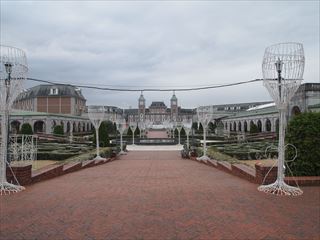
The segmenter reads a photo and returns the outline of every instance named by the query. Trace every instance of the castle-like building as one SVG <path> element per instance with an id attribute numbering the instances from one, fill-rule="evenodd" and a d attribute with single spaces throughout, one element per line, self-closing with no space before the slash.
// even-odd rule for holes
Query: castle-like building
<path id="1" fill-rule="evenodd" d="M 18 96 L 13 105 L 15 109 L 10 116 L 10 126 L 11 132 L 19 132 L 23 123 L 29 123 L 32 127 L 34 132 L 52 133 L 53 128 L 57 125 L 62 125 L 65 133 L 70 134 L 81 132 L 90 132 L 92 129 L 92 125 L 87 115 L 86 99 L 82 94 L 80 89 L 73 86 L 63 85 L 39 85 L 23 92 Z M 230 104 L 212 105 L 208 102 L 213 111 L 213 119 L 221 129 L 222 134 L 239 133 L 249 132 L 254 123 L 257 127 L 259 132 L 275 132 L 277 128 L 279 115 L 277 109 L 271 101 L 265 102 L 236 103 Z M 113 106 L 105 106 L 105 111 L 122 115 L 124 114 L 128 122 L 136 122 L 149 121 L 155 125 L 161 125 L 165 121 L 179 121 L 196 118 L 196 109 L 185 109 L 178 106 L 178 99 L 174 92 L 170 100 L 170 107 L 167 107 L 163 101 L 154 101 L 147 109 L 146 102 L 142 92 L 138 100 L 138 104 L 137 108 L 131 109 L 123 109 Z M 320 83 L 304 83 L 299 88 L 289 104 L 288 109 L 289 114 L 288 118 L 301 112 L 320 112 Z"/>
<path id="2" fill-rule="evenodd" d="M 163 101 L 153 101 L 149 107 L 150 108 L 146 108 L 146 101 L 142 92 L 138 100 L 138 108 L 134 109 L 129 109 L 125 110 L 125 113 L 129 122 L 131 121 L 138 122 L 149 121 L 156 125 L 161 125 L 165 121 L 181 121 L 185 119 L 191 119 L 195 113 L 195 109 L 185 109 L 178 106 L 178 99 L 174 92 L 170 100 L 170 108 L 167 107 Z"/>

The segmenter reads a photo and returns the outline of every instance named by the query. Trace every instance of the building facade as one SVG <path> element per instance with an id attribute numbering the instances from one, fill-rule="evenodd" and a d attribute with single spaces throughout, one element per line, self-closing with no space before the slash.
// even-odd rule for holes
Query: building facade
<path id="1" fill-rule="evenodd" d="M 156 125 L 161 125 L 165 121 L 181 121 L 184 119 L 192 119 L 195 113 L 195 109 L 184 109 L 178 106 L 178 100 L 174 92 L 170 100 L 170 108 L 167 107 L 163 101 L 153 101 L 147 109 L 146 105 L 146 101 L 142 92 L 138 100 L 138 109 L 126 109 L 125 112 L 127 120 L 132 122 L 138 122 L 149 121 Z"/>
<path id="2" fill-rule="evenodd" d="M 81 116 L 85 109 L 86 104 L 86 100 L 82 94 L 80 89 L 72 86 L 64 85 L 39 85 L 26 90 L 18 95 L 17 99 L 14 101 L 13 108 L 23 110 L 37 112 L 41 112 L 57 114 L 67 114 L 75 116 Z"/>
<path id="3" fill-rule="evenodd" d="M 52 133 L 53 128 L 57 125 L 62 125 L 66 134 L 71 134 L 74 132 L 87 132 L 92 130 L 92 126 L 87 114 L 86 100 L 81 93 L 81 91 L 72 86 L 52 85 L 39 85 L 21 93 L 14 103 L 14 107 L 16 108 L 10 116 L 10 120 L 11 132 L 19 132 L 20 128 L 23 123 L 29 123 L 32 127 L 34 132 Z M 273 102 L 262 102 L 238 103 L 231 104 L 211 105 L 213 111 L 213 120 L 221 129 L 221 134 L 228 135 L 231 133 L 243 133 L 250 132 L 251 126 L 256 125 L 259 132 L 276 132 L 278 123 L 278 112 Z M 196 109 L 185 109 L 178 106 L 178 99 L 174 92 L 170 100 L 170 107 L 167 107 L 163 101 L 153 101 L 147 109 L 146 102 L 142 92 L 138 100 L 138 108 L 132 109 L 123 109 L 113 106 L 105 106 L 105 112 L 112 116 L 117 115 L 123 115 L 128 122 L 133 122 L 149 121 L 155 125 L 161 125 L 165 121 L 181 121 L 185 119 L 196 119 Z M 301 85 L 289 104 L 288 109 L 288 119 L 293 116 L 300 113 L 309 111 L 320 112 L 320 83 L 306 83 Z"/>
<path id="4" fill-rule="evenodd" d="M 86 132 L 91 131 L 92 128 L 90 120 L 85 116 L 83 114 L 86 108 L 86 100 L 79 89 L 75 87 L 67 85 L 38 85 L 20 93 L 12 105 L 14 110 L 10 116 L 10 131 L 17 134 L 20 130 L 23 123 L 30 123 L 34 133 L 45 133 L 50 134 L 56 125 L 62 125 L 65 134 L 71 134 L 74 132 Z"/>
<path id="5" fill-rule="evenodd" d="M 265 102 L 261 104 L 256 103 L 255 108 L 253 105 L 249 108 L 247 110 L 236 112 L 228 116 L 223 117 L 220 119 L 223 125 L 225 134 L 236 133 L 241 133 L 250 132 L 251 126 L 255 125 L 259 132 L 274 132 L 277 130 L 279 122 L 279 114 L 277 109 L 274 103 Z M 288 106 L 288 113 L 287 120 L 294 116 L 303 112 L 320 112 L 320 83 L 306 83 L 301 85 L 291 100 Z"/>

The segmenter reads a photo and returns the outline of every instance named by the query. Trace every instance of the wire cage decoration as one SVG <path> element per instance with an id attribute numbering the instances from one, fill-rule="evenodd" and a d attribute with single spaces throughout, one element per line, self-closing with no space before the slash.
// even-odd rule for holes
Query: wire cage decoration
<path id="1" fill-rule="evenodd" d="M 285 150 L 286 146 L 284 141 L 285 137 L 285 132 L 287 123 L 286 118 L 288 111 L 288 105 L 291 99 L 301 84 L 303 77 L 305 62 L 303 44 L 290 42 L 288 43 L 279 43 L 266 48 L 262 63 L 263 83 L 266 88 L 273 99 L 279 112 L 279 132 L 278 155 L 278 163 L 277 178 L 274 183 L 267 185 L 262 185 L 258 187 L 258 190 L 263 192 L 270 193 L 277 195 L 291 195 L 295 196 L 300 195 L 304 192 L 298 187 L 290 186 L 284 182 L 285 174 Z"/>
<path id="2" fill-rule="evenodd" d="M 201 124 L 203 128 L 203 156 L 202 156 L 196 159 L 201 160 L 202 160 L 206 161 L 211 159 L 207 156 L 206 138 L 206 134 L 209 124 L 213 119 L 213 107 L 211 106 L 203 106 L 197 108 L 197 116 L 198 126 L 201 122 Z"/>
<path id="3" fill-rule="evenodd" d="M 132 145 L 135 145 L 135 141 L 134 141 L 135 139 L 135 135 L 134 137 L 135 133 L 136 129 L 137 129 L 138 125 L 137 126 L 138 123 L 134 121 L 129 121 L 129 126 L 132 132 Z"/>
<path id="4" fill-rule="evenodd" d="M 127 128 L 127 124 L 125 118 L 124 118 L 121 116 L 116 119 L 116 125 L 118 132 L 119 130 L 120 136 L 120 150 L 119 154 L 122 155 L 126 154 L 123 150 L 123 135 Z"/>
<path id="5" fill-rule="evenodd" d="M 182 122 L 183 127 L 185 131 L 187 139 L 186 144 L 187 149 L 189 150 L 189 144 L 190 146 L 189 139 L 189 135 L 191 131 L 192 127 L 192 119 L 184 119 Z"/>
<path id="6" fill-rule="evenodd" d="M 6 173 L 6 169 L 7 165 L 10 166 L 8 161 L 9 151 L 9 116 L 12 109 L 12 105 L 18 94 L 22 91 L 23 87 L 23 83 L 27 76 L 28 71 L 27 58 L 25 53 L 23 50 L 13 47 L 8 46 L 0 45 L 0 102 L 1 124 L 1 135 L 0 158 L 0 194 L 9 194 L 14 192 L 18 192 L 25 189 L 16 180 L 17 185 L 12 184 L 7 182 Z"/>
<path id="7" fill-rule="evenodd" d="M 105 110 L 103 106 L 99 106 L 91 105 L 93 106 L 88 106 L 88 116 L 94 127 L 96 132 L 96 154 L 97 156 L 93 159 L 96 160 L 103 160 L 105 159 L 100 156 L 99 137 L 99 128 L 101 124 L 104 120 L 105 116 Z"/>

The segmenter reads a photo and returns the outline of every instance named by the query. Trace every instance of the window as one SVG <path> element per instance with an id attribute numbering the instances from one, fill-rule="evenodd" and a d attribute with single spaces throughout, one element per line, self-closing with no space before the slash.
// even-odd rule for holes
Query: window
<path id="1" fill-rule="evenodd" d="M 57 95 L 58 93 L 58 89 L 56 88 L 51 88 L 50 91 L 50 95 Z"/>

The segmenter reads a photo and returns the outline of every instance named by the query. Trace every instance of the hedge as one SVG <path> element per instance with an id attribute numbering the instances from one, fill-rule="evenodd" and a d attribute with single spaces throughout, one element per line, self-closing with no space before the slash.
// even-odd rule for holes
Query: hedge
<path id="1" fill-rule="evenodd" d="M 294 175 L 303 176 L 320 176 L 320 149 L 319 151 L 320 143 L 320 112 L 316 113 L 311 112 L 307 113 L 303 113 L 294 117 L 288 124 L 286 138 L 286 142 L 294 145 L 297 149 L 297 158 L 294 162 L 289 162 L 288 164 Z M 286 159 L 290 160 L 295 154 L 294 148 L 287 148 Z"/>

